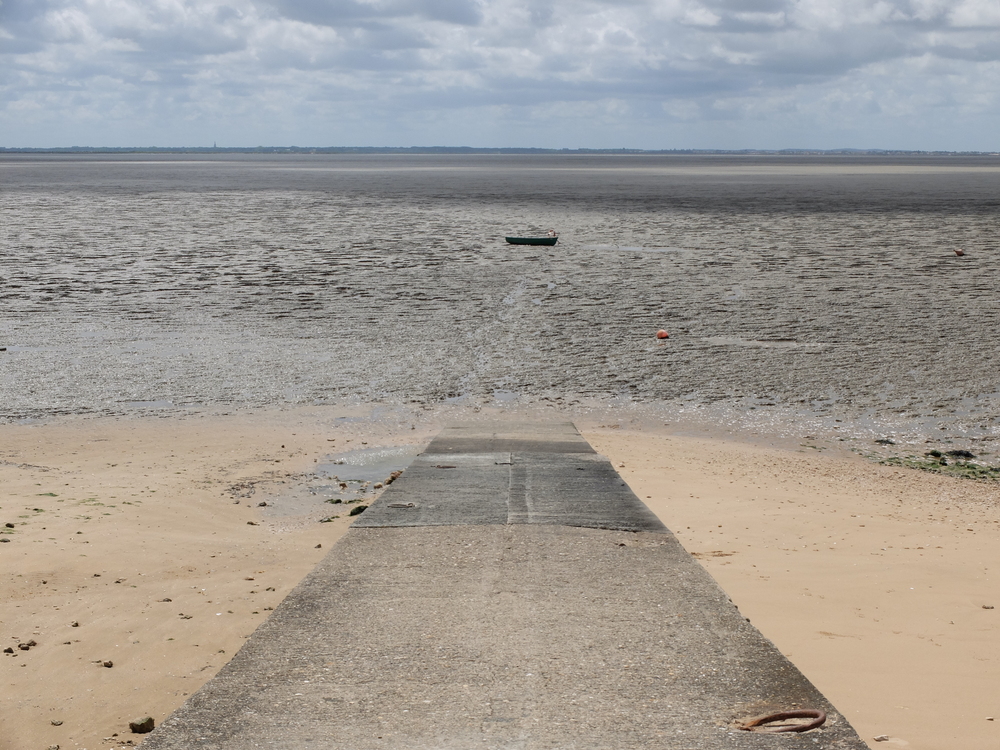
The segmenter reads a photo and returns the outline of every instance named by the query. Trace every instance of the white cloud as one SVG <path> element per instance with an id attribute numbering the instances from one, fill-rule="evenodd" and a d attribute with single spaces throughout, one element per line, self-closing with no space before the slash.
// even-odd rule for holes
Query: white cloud
<path id="1" fill-rule="evenodd" d="M 707 8 L 695 6 L 687 9 L 684 15 L 679 19 L 680 23 L 687 25 L 696 26 L 710 27 L 718 25 L 721 20 L 721 17 Z"/>
<path id="2" fill-rule="evenodd" d="M 960 27 L 984 29 L 1000 27 L 1000 3 L 995 0 L 965 0 L 949 10 L 948 15 L 949 20 L 953 26 Z"/>
<path id="3" fill-rule="evenodd" d="M 993 76 L 1000 56 L 1000 4 L 992 0 L 434 0 L 5 0 L 0 7 L 0 145 L 63 145 L 69 143 L 192 145 L 196 142 L 401 145 L 420 144 L 688 147 L 860 146 L 874 134 L 894 133 L 913 147 L 994 149 L 1000 85 Z M 961 110 L 970 120 L 961 127 L 947 127 L 946 108 Z M 726 141 L 701 144 L 707 132 Z"/>

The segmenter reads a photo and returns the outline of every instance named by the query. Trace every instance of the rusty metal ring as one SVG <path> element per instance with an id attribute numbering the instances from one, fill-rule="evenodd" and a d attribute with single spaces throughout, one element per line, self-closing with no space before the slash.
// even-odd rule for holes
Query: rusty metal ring
<path id="1" fill-rule="evenodd" d="M 808 731 L 822 726 L 826 720 L 826 713 L 821 710 L 804 709 L 776 713 L 750 720 L 740 726 L 740 730 L 756 731 L 764 733 L 801 732 Z M 763 726 L 773 722 L 795 718 L 809 718 L 814 720 L 807 723 L 770 728 Z"/>

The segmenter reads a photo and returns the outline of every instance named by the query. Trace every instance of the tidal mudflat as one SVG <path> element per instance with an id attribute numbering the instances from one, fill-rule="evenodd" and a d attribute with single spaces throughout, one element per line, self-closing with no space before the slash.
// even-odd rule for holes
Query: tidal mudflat
<path id="1" fill-rule="evenodd" d="M 4 263 L 0 293 L 0 401 L 4 419 L 177 410 L 222 404 L 237 407 L 346 401 L 435 404 L 458 399 L 473 405 L 502 400 L 567 404 L 583 399 L 641 404 L 734 430 L 745 423 L 769 432 L 992 442 L 1000 428 L 1000 359 L 992 340 L 998 327 L 1000 160 L 992 157 L 923 157 L 443 156 L 135 157 L 4 157 L 0 162 Z M 551 248 L 506 245 L 504 234 L 559 229 L 560 243 Z"/>

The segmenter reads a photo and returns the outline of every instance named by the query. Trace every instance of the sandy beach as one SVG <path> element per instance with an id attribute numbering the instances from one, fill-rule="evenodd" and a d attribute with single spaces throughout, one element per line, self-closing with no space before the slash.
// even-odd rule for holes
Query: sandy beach
<path id="1" fill-rule="evenodd" d="M 996 689 L 996 665 L 1000 657 L 1000 595 L 995 568 L 1000 555 L 1000 496 L 997 486 L 875 464 L 850 454 L 823 455 L 816 449 L 781 450 L 744 443 L 601 430 L 585 433 L 597 450 L 611 457 L 634 491 L 663 519 L 727 592 L 745 615 L 844 713 L 870 746 L 940 750 L 956 747 L 986 749 L 1000 746 L 1000 696 Z"/>
<path id="2" fill-rule="evenodd" d="M 321 493 L 304 502 L 302 489 L 330 456 L 349 450 L 425 444 L 449 416 L 433 411 L 388 417 L 372 408 L 323 406 L 235 413 L 192 413 L 185 417 L 66 419 L 44 424 L 0 425 L 0 522 L 3 526 L 0 638 L 13 653 L 3 653 L 0 748 L 113 748 L 141 742 L 127 722 L 148 714 L 160 723 L 228 660 L 252 631 L 329 549 L 349 526 L 348 504 L 327 505 Z M 1000 554 L 1000 491 L 997 486 L 872 463 L 826 445 L 774 447 L 732 440 L 681 436 L 590 416 L 575 420 L 583 433 L 720 583 L 746 616 L 828 696 L 873 747 L 996 749 L 1000 738 L 1000 703 L 993 678 L 1000 653 L 1000 595 L 992 568 Z M 379 494 L 374 484 L 358 490 L 361 505 Z"/>

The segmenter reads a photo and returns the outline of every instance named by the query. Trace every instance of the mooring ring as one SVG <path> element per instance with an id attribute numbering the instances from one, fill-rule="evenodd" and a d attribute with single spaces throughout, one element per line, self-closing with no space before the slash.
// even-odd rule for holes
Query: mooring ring
<path id="1" fill-rule="evenodd" d="M 822 726 L 826 720 L 826 713 L 821 710 L 804 709 L 780 712 L 750 720 L 739 726 L 740 730 L 753 731 L 764 733 L 801 732 L 808 731 Z M 813 719 L 812 721 L 801 724 L 787 725 L 773 728 L 764 726 L 773 722 L 799 718 Z"/>

